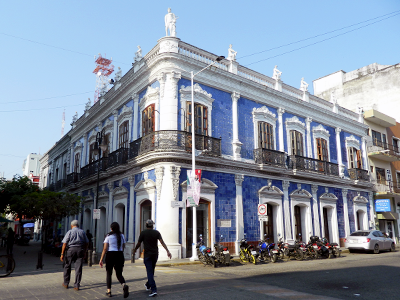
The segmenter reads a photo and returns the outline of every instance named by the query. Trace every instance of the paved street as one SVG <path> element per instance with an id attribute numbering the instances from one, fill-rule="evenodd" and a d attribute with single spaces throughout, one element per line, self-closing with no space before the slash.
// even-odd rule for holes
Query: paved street
<path id="1" fill-rule="evenodd" d="M 258 265 L 242 264 L 235 262 L 232 266 L 213 268 L 199 264 L 179 265 L 173 261 L 156 268 L 156 281 L 158 285 L 159 298 L 169 299 L 291 299 L 399 299 L 400 295 L 399 278 L 400 252 L 391 253 L 387 252 L 377 255 L 361 253 L 352 254 L 344 253 L 343 257 L 329 260 L 325 259 L 313 261 L 285 261 Z M 36 270 L 37 254 L 40 245 L 33 243 L 29 246 L 15 246 L 16 270 L 8 277 L 0 278 L 0 299 L 106 299 L 105 269 L 84 266 L 81 290 L 77 292 L 72 289 L 65 290 L 62 286 L 62 265 L 56 256 L 44 255 L 44 270 Z M 126 262 L 124 274 L 131 291 L 129 299 L 147 299 L 148 295 L 143 286 L 146 278 L 145 268 L 140 260 L 133 264 Z M 112 289 L 113 299 L 123 299 L 121 289 L 114 276 Z M 4 248 L 0 248 L 0 254 L 5 253 Z"/>

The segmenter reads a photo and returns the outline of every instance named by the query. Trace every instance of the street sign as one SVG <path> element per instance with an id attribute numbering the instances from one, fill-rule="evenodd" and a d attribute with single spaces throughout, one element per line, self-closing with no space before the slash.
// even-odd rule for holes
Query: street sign
<path id="1" fill-rule="evenodd" d="M 259 204 L 258 207 L 258 216 L 266 216 L 267 214 L 267 205 L 265 204 Z"/>
<path id="2" fill-rule="evenodd" d="M 259 216 L 259 221 L 268 222 L 268 216 L 264 216 L 266 215 L 262 216 Z"/>
<path id="3" fill-rule="evenodd" d="M 100 219 L 100 209 L 93 209 L 93 219 Z"/>

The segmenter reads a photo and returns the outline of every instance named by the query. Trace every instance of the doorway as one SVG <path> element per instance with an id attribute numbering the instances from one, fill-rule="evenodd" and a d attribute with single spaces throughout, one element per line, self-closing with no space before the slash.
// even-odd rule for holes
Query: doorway
<path id="1" fill-rule="evenodd" d="M 264 237 L 260 237 L 269 243 L 274 243 L 274 221 L 273 206 L 270 204 L 266 204 L 267 206 L 267 212 L 268 220 L 263 222 L 264 224 Z"/>
<path id="2" fill-rule="evenodd" d="M 140 232 L 146 229 L 146 221 L 149 219 L 151 219 L 152 213 L 152 203 L 150 200 L 146 200 L 142 202 L 140 206 Z M 144 247 L 142 242 L 140 249 L 140 257 L 143 257 L 143 253 Z"/>
<path id="3" fill-rule="evenodd" d="M 125 234 L 125 205 L 121 203 L 120 203 L 116 205 L 115 210 L 116 222 L 120 223 L 119 224 L 121 233 Z"/>
<path id="4" fill-rule="evenodd" d="M 324 237 L 327 238 L 328 241 L 331 242 L 329 231 L 330 228 L 329 223 L 330 223 L 328 217 L 328 210 L 325 206 L 323 209 L 324 228 Z"/>
<path id="5" fill-rule="evenodd" d="M 210 208 L 210 203 L 200 198 L 199 206 L 196 207 L 197 234 L 197 238 L 201 234 L 203 239 L 204 245 L 211 247 L 211 231 Z M 191 257 L 192 255 L 193 229 L 193 207 L 187 207 L 186 212 L 186 257 Z"/>
<path id="6" fill-rule="evenodd" d="M 295 230 L 295 240 L 302 241 L 302 221 L 301 210 L 300 206 L 296 205 L 295 207 L 294 205 L 294 212 Z"/>

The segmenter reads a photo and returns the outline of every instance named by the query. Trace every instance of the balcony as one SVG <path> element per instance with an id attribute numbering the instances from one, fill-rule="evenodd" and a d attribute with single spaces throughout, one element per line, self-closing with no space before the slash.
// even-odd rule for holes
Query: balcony
<path id="1" fill-rule="evenodd" d="M 348 169 L 348 171 L 350 179 L 355 180 L 369 181 L 370 178 L 369 177 L 368 171 L 366 170 L 355 168 L 351 168 L 353 169 Z"/>
<path id="2" fill-rule="evenodd" d="M 253 151 L 254 155 L 255 163 L 258 164 L 264 164 L 276 166 L 281 167 L 286 167 L 286 156 L 285 152 L 275 151 L 277 150 L 265 149 L 260 148 Z"/>
<path id="3" fill-rule="evenodd" d="M 108 156 L 95 161 L 81 168 L 80 173 L 72 173 L 67 175 L 66 185 L 78 182 L 95 174 L 99 171 L 103 171 L 114 168 L 114 167 L 127 164 L 129 159 L 152 152 L 184 152 L 191 153 L 192 141 L 192 137 L 190 132 L 168 130 L 151 133 L 130 143 L 129 148 L 121 148 L 109 154 Z M 195 149 L 202 151 L 202 154 L 208 156 L 221 156 L 221 139 L 195 134 Z"/>
<path id="4" fill-rule="evenodd" d="M 338 164 L 306 157 L 294 155 L 290 156 L 289 167 L 290 168 L 298 170 L 329 175 L 335 176 L 339 176 L 339 169 Z"/>
<path id="5" fill-rule="evenodd" d="M 374 158 L 389 162 L 400 161 L 400 149 L 396 146 L 390 144 L 384 143 L 376 139 L 372 141 L 372 145 L 368 146 L 368 155 L 370 158 Z"/>
<path id="6" fill-rule="evenodd" d="M 62 180 L 58 180 L 55 185 L 55 190 L 58 191 L 62 189 L 65 185 L 66 182 L 65 179 L 60 179 Z"/>
<path id="7" fill-rule="evenodd" d="M 164 130 L 151 133 L 142 137 L 135 141 L 130 143 L 129 158 L 133 158 L 153 151 L 168 152 L 187 152 L 191 153 L 192 147 L 192 137 L 190 132 L 180 131 Z M 195 134 L 195 149 L 202 151 L 202 155 L 215 156 L 221 156 L 221 139 Z"/>
<path id="8" fill-rule="evenodd" d="M 400 183 L 394 181 L 380 180 L 372 181 L 373 184 L 374 182 L 374 191 L 377 192 L 375 193 L 380 195 L 391 194 L 399 194 L 400 192 Z"/>

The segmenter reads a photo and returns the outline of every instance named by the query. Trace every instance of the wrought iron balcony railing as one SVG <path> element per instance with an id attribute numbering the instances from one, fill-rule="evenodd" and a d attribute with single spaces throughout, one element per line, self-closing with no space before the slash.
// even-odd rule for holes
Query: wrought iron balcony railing
<path id="1" fill-rule="evenodd" d="M 180 151 L 191 152 L 192 144 L 192 137 L 190 132 L 171 130 L 164 130 L 160 131 L 156 131 L 142 137 L 135 141 L 130 143 L 129 158 L 133 158 L 152 151 Z M 201 150 L 203 155 L 216 156 L 221 156 L 221 139 L 195 134 L 195 146 L 196 150 Z"/>
<path id="2" fill-rule="evenodd" d="M 48 186 L 48 190 L 51 191 L 55 191 L 55 185 L 56 184 L 52 183 Z"/>
<path id="3" fill-rule="evenodd" d="M 120 148 L 113 152 L 108 155 L 108 159 L 107 168 L 111 168 L 116 166 L 119 165 L 127 163 L 129 150 L 128 148 Z"/>
<path id="4" fill-rule="evenodd" d="M 329 175 L 339 176 L 339 169 L 338 164 L 306 157 L 294 155 L 293 154 L 290 158 L 289 164 L 289 168 L 305 171 L 320 173 L 324 174 Z"/>
<path id="5" fill-rule="evenodd" d="M 100 171 L 106 170 L 107 169 L 108 159 L 109 158 L 105 157 L 91 163 L 86 166 L 81 168 L 80 177 L 81 180 L 94 174 L 97 174 L 98 170 L 99 167 L 100 169 Z"/>
<path id="6" fill-rule="evenodd" d="M 354 180 L 358 180 L 369 181 L 369 175 L 367 170 L 360 169 L 356 168 L 350 168 L 352 169 L 348 169 L 348 171 L 350 179 Z"/>
<path id="7" fill-rule="evenodd" d="M 269 149 L 264 149 L 261 148 L 253 150 L 254 154 L 255 163 L 260 164 L 265 164 L 278 166 L 282 167 L 286 167 L 286 154 L 287 153 Z"/>
<path id="8" fill-rule="evenodd" d="M 400 157 L 400 150 L 398 146 L 397 145 L 393 145 L 374 139 L 372 144 L 373 145 L 368 147 L 368 152 L 375 152 L 379 151 L 384 153 L 388 155 L 397 156 L 395 157 Z"/>
<path id="9" fill-rule="evenodd" d="M 79 182 L 80 176 L 80 174 L 78 173 L 73 172 L 73 173 L 68 174 L 67 177 L 66 184 L 68 185 L 74 183 Z"/>

